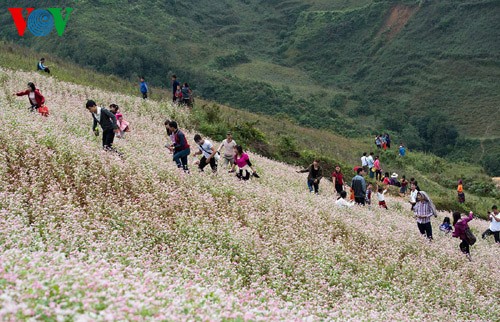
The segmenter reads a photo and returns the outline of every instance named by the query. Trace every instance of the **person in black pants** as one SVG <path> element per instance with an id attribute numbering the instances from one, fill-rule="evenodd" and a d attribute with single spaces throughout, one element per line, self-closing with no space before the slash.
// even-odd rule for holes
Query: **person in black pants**
<path id="1" fill-rule="evenodd" d="M 98 136 L 99 132 L 97 128 L 97 124 L 101 124 L 100 125 L 103 131 L 103 138 L 102 136 L 103 148 L 107 151 L 114 151 L 112 146 L 115 135 L 119 130 L 116 119 L 115 115 L 105 108 L 98 107 L 94 100 L 88 100 L 86 104 L 86 108 L 91 112 L 93 119 L 93 130 L 95 135 Z"/>
<path id="2" fill-rule="evenodd" d="M 308 173 L 307 184 L 310 192 L 312 193 L 314 189 L 314 191 L 315 195 L 319 193 L 319 183 L 323 176 L 323 172 L 318 159 L 314 159 L 312 164 L 306 169 L 297 171 L 299 173 Z"/>
<path id="3" fill-rule="evenodd" d="M 177 87 L 181 85 L 177 79 L 176 75 L 175 74 L 171 76 L 172 84 L 172 101 L 175 102 L 176 100 L 176 96 L 175 94 L 177 90 Z"/>

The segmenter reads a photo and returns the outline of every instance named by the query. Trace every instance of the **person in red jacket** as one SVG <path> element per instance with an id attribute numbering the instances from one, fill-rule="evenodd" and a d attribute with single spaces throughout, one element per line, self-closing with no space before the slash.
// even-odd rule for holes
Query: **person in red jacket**
<path id="1" fill-rule="evenodd" d="M 29 101 L 31 105 L 30 109 L 32 113 L 33 112 L 44 105 L 45 101 L 44 97 L 39 90 L 39 89 L 36 88 L 34 83 L 30 82 L 28 84 L 27 90 L 23 91 L 14 94 L 12 95 L 23 96 L 28 95 Z"/>

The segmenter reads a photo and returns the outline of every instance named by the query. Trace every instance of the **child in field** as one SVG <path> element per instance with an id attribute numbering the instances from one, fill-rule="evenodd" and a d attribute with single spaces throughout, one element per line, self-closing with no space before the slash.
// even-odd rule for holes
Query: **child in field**
<path id="1" fill-rule="evenodd" d="M 382 187 L 378 187 L 377 185 L 377 198 L 379 202 L 379 207 L 383 208 L 388 209 L 388 208 L 385 201 L 385 194 L 387 191 L 387 189 L 384 190 Z"/>
<path id="2" fill-rule="evenodd" d="M 440 231 L 442 231 L 446 233 L 447 234 L 453 231 L 453 228 L 451 224 L 450 219 L 449 217 L 445 217 L 442 224 L 439 227 Z"/>
<path id="3" fill-rule="evenodd" d="M 366 197 L 365 201 L 367 205 L 370 205 L 371 203 L 372 191 L 373 193 L 373 187 L 371 183 L 369 183 L 366 191 Z"/>
<path id="4" fill-rule="evenodd" d="M 464 203 L 465 201 L 465 195 L 463 191 L 463 184 L 462 180 L 459 180 L 458 183 L 457 192 L 458 198 L 458 202 L 460 203 Z"/>
<path id="5" fill-rule="evenodd" d="M 119 127 L 119 133 L 117 133 L 117 137 L 120 138 L 124 138 L 125 132 L 129 132 L 129 122 L 123 119 L 123 115 L 119 112 L 119 106 L 116 104 L 111 104 L 109 107 L 111 112 L 115 115 L 118 127 Z"/>

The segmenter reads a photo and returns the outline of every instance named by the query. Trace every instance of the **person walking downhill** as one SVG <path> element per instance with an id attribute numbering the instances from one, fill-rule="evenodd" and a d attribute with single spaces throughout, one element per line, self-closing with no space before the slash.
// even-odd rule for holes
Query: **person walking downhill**
<path id="1" fill-rule="evenodd" d="M 233 166 L 234 164 L 234 149 L 237 145 L 236 141 L 233 140 L 232 134 L 231 132 L 227 132 L 226 137 L 222 142 L 217 151 L 218 153 L 224 147 L 224 151 L 222 159 L 223 161 L 223 165 L 226 169 L 228 165 Z"/>
<path id="2" fill-rule="evenodd" d="M 433 216 L 437 217 L 437 211 L 432 201 L 427 194 L 423 191 L 419 191 L 417 194 L 417 202 L 413 208 L 414 214 L 416 218 L 418 228 L 421 234 L 425 236 L 430 240 L 433 240 L 432 234 L 431 217 Z"/>
<path id="3" fill-rule="evenodd" d="M 119 106 L 116 104 L 111 104 L 109 107 L 110 111 L 115 115 L 117 122 L 118 127 L 120 131 L 117 135 L 117 137 L 121 138 L 125 138 L 125 132 L 129 132 L 130 131 L 129 124 L 130 123 L 125 120 L 124 120 L 123 116 L 119 110 Z"/>
<path id="4" fill-rule="evenodd" d="M 234 163 L 232 167 L 229 171 L 230 173 L 235 172 L 235 167 L 238 165 L 239 171 L 236 175 L 240 180 L 249 180 L 250 176 L 249 167 L 252 171 L 252 177 L 260 178 L 253 166 L 251 162 L 247 153 L 244 153 L 243 149 L 241 145 L 234 146 Z M 245 176 L 243 174 L 245 170 Z"/>
<path id="5" fill-rule="evenodd" d="M 459 246 L 461 251 L 465 254 L 467 258 L 471 261 L 470 248 L 475 242 L 475 237 L 466 231 L 470 229 L 467 222 L 471 221 L 474 217 L 472 210 L 467 217 L 466 213 L 462 215 L 460 212 L 453 212 L 453 220 L 454 231 L 452 235 L 453 237 L 460 238 L 462 242 L 461 242 Z"/>
<path id="6" fill-rule="evenodd" d="M 115 133 L 119 132 L 117 121 L 115 115 L 108 110 L 102 107 L 97 106 L 96 102 L 92 100 L 88 100 L 86 103 L 86 107 L 88 111 L 92 114 L 93 120 L 93 124 L 92 129 L 95 135 L 99 137 L 99 132 L 97 126 L 99 124 L 103 131 L 102 137 L 102 141 L 103 149 L 107 151 L 112 151 L 117 152 L 113 148 L 113 144 Z"/>
<path id="7" fill-rule="evenodd" d="M 351 185 L 351 188 L 354 192 L 354 199 L 355 203 L 361 205 L 365 205 L 366 191 L 366 182 L 363 176 L 365 174 L 363 169 L 364 168 L 360 167 L 355 170 L 357 174 L 353 177 Z"/>
<path id="8" fill-rule="evenodd" d="M 315 159 L 311 165 L 306 169 L 300 170 L 296 172 L 301 173 L 308 173 L 307 181 L 307 185 L 311 193 L 312 193 L 314 188 L 314 194 L 319 194 L 319 183 L 323 176 L 323 171 L 320 165 L 320 163 L 319 159 Z"/>
<path id="9" fill-rule="evenodd" d="M 337 193 L 338 194 L 340 195 L 340 192 L 344 190 L 344 176 L 341 170 L 340 165 L 336 165 L 335 168 L 335 169 L 332 173 L 331 178 L 332 176 L 332 182 Z"/>
<path id="10" fill-rule="evenodd" d="M 145 83 L 145 79 L 142 75 L 140 78 L 140 91 L 143 97 L 143 99 L 147 99 L 148 97 L 148 86 L 146 82 Z"/>
<path id="11" fill-rule="evenodd" d="M 465 195 L 463 191 L 463 183 L 461 179 L 458 182 L 457 190 L 457 194 L 458 202 L 461 203 L 465 203 Z"/>
<path id="12" fill-rule="evenodd" d="M 30 109 L 31 113 L 43 106 L 45 102 L 45 98 L 44 97 L 41 93 L 39 89 L 36 88 L 34 83 L 30 81 L 27 85 L 27 89 L 25 91 L 21 91 L 12 95 L 19 96 L 23 96 L 27 95 L 30 103 L 31 104 Z"/>
<path id="13" fill-rule="evenodd" d="M 195 152 L 194 156 L 202 154 L 202 158 L 200 159 L 198 167 L 202 172 L 208 163 L 209 163 L 213 173 L 217 173 L 217 152 L 215 148 L 212 143 L 208 140 L 203 138 L 197 133 L 194 137 L 194 142 L 198 145 L 199 151 Z"/>
<path id="14" fill-rule="evenodd" d="M 190 153 L 190 147 L 184 133 L 178 128 L 178 124 L 174 121 L 170 121 L 169 124 L 170 131 L 172 131 L 174 138 L 172 146 L 170 148 L 171 151 L 173 151 L 173 160 L 176 164 L 179 169 L 183 169 L 185 173 L 189 174 L 188 163 L 188 157 Z"/>
<path id="15" fill-rule="evenodd" d="M 500 244 L 500 214 L 496 205 L 492 205 L 492 212 L 488 214 L 489 219 L 491 220 L 490 223 L 489 229 L 482 233 L 482 238 L 485 239 L 487 235 L 488 236 L 492 234 L 494 235 L 494 237 L 495 243 Z"/>

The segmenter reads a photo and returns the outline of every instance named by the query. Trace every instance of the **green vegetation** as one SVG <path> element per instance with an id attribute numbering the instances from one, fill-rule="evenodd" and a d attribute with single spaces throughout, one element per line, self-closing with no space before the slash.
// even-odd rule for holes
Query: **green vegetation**
<path id="1" fill-rule="evenodd" d="M 372 138 L 349 139 L 326 130 L 313 129 L 300 126 L 293 118 L 284 113 L 270 117 L 266 115 L 252 113 L 198 99 L 192 112 L 187 118 L 183 115 L 183 127 L 194 129 L 218 141 L 222 140 L 228 130 L 233 131 L 237 142 L 265 156 L 291 164 L 305 167 L 316 157 L 321 159 L 327 178 L 336 164 L 340 164 L 346 174 L 348 182 L 353 174 L 351 170 L 358 163 L 362 152 L 374 150 Z M 416 178 L 422 188 L 431 193 L 439 209 L 460 210 L 472 209 L 483 216 L 486 212 L 500 197 L 500 193 L 482 168 L 465 162 L 454 162 L 429 154 L 412 151 L 404 158 L 397 157 L 397 153 L 394 148 L 389 151 L 380 151 L 383 168 L 388 171 Z M 138 95 L 138 85 L 117 77 L 94 72 L 57 58 L 46 55 L 55 68 L 55 74 L 51 76 L 66 81 L 127 94 Z M 0 45 L 0 66 L 16 69 L 32 70 L 32 62 L 42 54 L 7 43 Z M 455 191 L 457 181 L 463 178 L 467 202 L 463 205 L 458 205 Z M 163 100 L 169 96 L 168 91 L 152 88 L 155 99 Z M 336 104 L 345 104 L 347 97 L 343 94 L 336 94 Z M 465 142 L 466 146 L 473 144 Z M 140 107 L 145 108 L 150 105 Z"/>
<path id="2" fill-rule="evenodd" d="M 138 75 L 146 75 L 150 84 L 169 88 L 169 74 L 174 73 L 191 84 L 198 96 L 245 110 L 273 115 L 287 114 L 299 124 L 311 127 L 332 130 L 345 136 L 360 137 L 388 130 L 412 148 L 454 159 L 459 158 L 482 165 L 491 175 L 500 175 L 500 130 L 490 117 L 499 113 L 500 93 L 497 89 L 500 74 L 499 19 L 500 2 L 495 0 L 393 1 L 372 0 L 330 1 L 319 0 L 291 1 L 226 0 L 185 2 L 175 1 L 122 1 L 124 5 L 117 5 L 117 1 L 80 0 L 64 2 L 75 8 L 63 38 L 54 36 L 37 38 L 27 34 L 20 39 L 7 10 L 0 12 L 0 22 L 3 26 L 0 37 L 72 61 L 89 68 L 135 81 Z M 4 1 L 4 8 L 32 5 L 30 1 Z"/>

